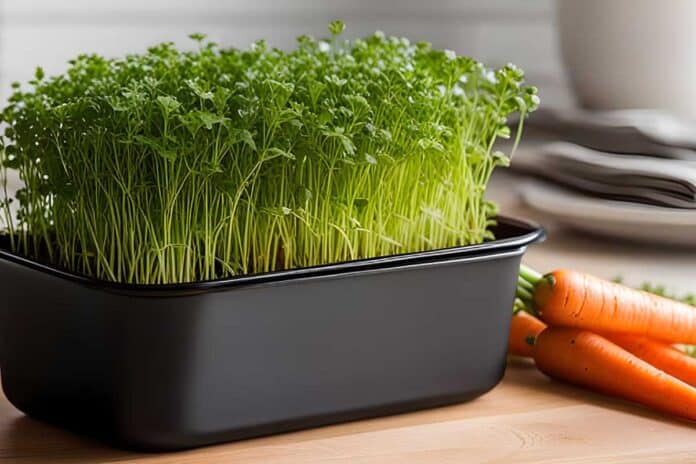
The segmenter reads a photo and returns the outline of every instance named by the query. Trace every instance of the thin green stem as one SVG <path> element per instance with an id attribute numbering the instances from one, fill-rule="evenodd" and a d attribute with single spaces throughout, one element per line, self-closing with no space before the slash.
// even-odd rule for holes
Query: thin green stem
<path id="1" fill-rule="evenodd" d="M 495 210 L 483 197 L 493 169 L 506 164 L 502 155 L 493 152 L 497 138 L 510 134 L 505 122 L 509 114 L 534 110 L 536 89 L 524 86 L 521 71 L 509 65 L 492 72 L 472 59 L 377 34 L 355 41 L 336 40 L 340 24 L 335 23 L 330 44 L 303 37 L 295 51 L 279 51 L 258 43 L 248 50 L 220 49 L 196 35 L 197 51 L 179 51 L 170 43 L 152 47 L 145 53 L 114 60 L 86 54 L 74 59 L 64 75 L 46 79 L 41 71 L 25 90 L 17 88 L 0 117 L 10 128 L 2 141 L 13 157 L 0 156 L 0 168 L 16 167 L 26 188 L 17 197 L 18 210 L 16 226 L 9 230 L 13 250 L 101 279 L 150 284 L 186 282 L 477 243 L 492 238 Z M 521 286 L 528 300 L 534 284 L 522 274 Z M 12 215 L 4 202 L 3 216 Z"/>
<path id="2" fill-rule="evenodd" d="M 524 265 L 520 266 L 519 276 L 524 280 L 532 285 L 533 287 L 537 285 L 540 281 L 544 279 L 544 275 L 543 275 L 536 271 Z"/>

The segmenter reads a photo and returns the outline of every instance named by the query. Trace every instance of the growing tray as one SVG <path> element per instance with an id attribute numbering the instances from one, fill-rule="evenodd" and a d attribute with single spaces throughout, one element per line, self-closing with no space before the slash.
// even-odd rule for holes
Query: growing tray
<path id="1" fill-rule="evenodd" d="M 543 238 L 543 230 L 533 223 L 501 217 L 495 232 L 497 240 L 483 244 L 190 284 L 149 286 L 117 284 L 87 278 L 17 256 L 0 244 L 0 364 L 3 390 L 11 403 L 28 415 L 98 437 L 124 448 L 154 450 L 179 449 L 460 402 L 479 396 L 497 384 L 504 371 L 509 325 L 521 256 L 529 244 Z"/>

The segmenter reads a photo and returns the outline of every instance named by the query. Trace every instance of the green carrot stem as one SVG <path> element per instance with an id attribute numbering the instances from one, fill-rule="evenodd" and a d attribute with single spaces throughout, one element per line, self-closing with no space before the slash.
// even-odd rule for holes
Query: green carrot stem
<path id="1" fill-rule="evenodd" d="M 523 287 L 519 286 L 517 288 L 517 295 L 520 299 L 528 301 L 533 301 L 533 295 L 530 291 Z"/>
<path id="2" fill-rule="evenodd" d="M 524 265 L 521 265 L 519 274 L 521 278 L 528 282 L 533 286 L 537 286 L 535 285 L 545 277 L 538 272 Z"/>
<path id="3" fill-rule="evenodd" d="M 534 288 L 534 285 L 530 282 L 526 280 L 521 276 L 518 276 L 518 287 L 524 288 L 530 292 L 533 292 Z"/>

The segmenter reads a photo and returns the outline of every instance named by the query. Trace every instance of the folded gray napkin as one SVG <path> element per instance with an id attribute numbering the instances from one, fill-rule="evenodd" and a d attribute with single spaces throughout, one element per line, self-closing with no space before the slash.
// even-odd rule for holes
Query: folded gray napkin
<path id="1" fill-rule="evenodd" d="M 531 128 L 541 131 L 556 139 L 570 142 L 605 152 L 623 153 L 684 160 L 696 160 L 696 126 L 656 110 L 621 110 L 596 112 L 577 109 L 554 109 L 544 108 L 532 114 L 526 125 Z"/>
<path id="2" fill-rule="evenodd" d="M 681 159 L 663 159 L 645 156 L 607 153 L 567 142 L 551 142 L 536 148 L 520 149 L 512 164 L 513 168 L 543 177 L 565 186 L 604 198 L 688 209 L 696 209 L 696 156 L 692 162 Z"/>

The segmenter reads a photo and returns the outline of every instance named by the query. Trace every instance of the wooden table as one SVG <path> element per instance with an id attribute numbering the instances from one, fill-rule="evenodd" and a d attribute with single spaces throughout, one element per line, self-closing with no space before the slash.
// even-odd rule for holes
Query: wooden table
<path id="1" fill-rule="evenodd" d="M 346 424 L 170 454 L 137 455 L 109 448 L 23 416 L 4 400 L 0 400 L 0 460 L 20 464 L 120 462 L 197 464 L 226 462 L 240 464 L 328 463 L 332 464 L 485 463 L 649 463 L 696 462 L 696 427 L 666 419 L 642 409 L 598 396 L 546 379 L 532 365 L 517 362 L 510 365 L 502 383 L 483 397 L 465 404 L 408 414 Z"/>
<path id="2" fill-rule="evenodd" d="M 349 463 L 503 463 L 661 463 L 696 462 L 696 426 L 665 418 L 638 407 L 596 395 L 546 379 L 528 363 L 511 361 L 504 380 L 493 391 L 470 403 L 414 413 L 346 424 L 172 454 L 142 455 L 115 450 L 23 416 L 4 399 L 0 397 L 0 461 L 22 464 L 119 462 L 192 464 L 228 462 L 237 464 L 324 463 L 336 464 Z M 667 284 L 677 292 L 696 288 L 696 252 L 634 245 L 572 234 L 549 225 L 549 242 L 530 249 L 525 262 L 541 270 L 568 265 L 607 277 L 623 276 L 627 283 L 638 284 L 647 279 Z M 508 174 L 496 177 L 491 193 L 501 203 L 503 212 L 519 216 L 534 217 L 532 213 L 516 204 L 512 193 L 514 181 Z"/>

